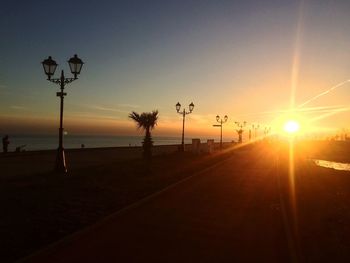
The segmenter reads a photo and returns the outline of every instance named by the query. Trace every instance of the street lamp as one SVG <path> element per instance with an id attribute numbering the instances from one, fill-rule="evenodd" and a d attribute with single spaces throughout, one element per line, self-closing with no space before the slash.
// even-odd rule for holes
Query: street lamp
<path id="1" fill-rule="evenodd" d="M 65 159 L 65 155 L 63 145 L 63 108 L 64 96 L 68 95 L 64 91 L 64 86 L 70 83 L 77 79 L 77 77 L 80 73 L 82 67 L 84 63 L 76 54 L 74 57 L 70 58 L 68 62 L 71 72 L 74 76 L 74 78 L 65 78 L 63 69 L 61 72 L 61 78 L 51 78 L 54 74 L 58 64 L 53 60 L 51 56 L 50 56 L 42 62 L 45 74 L 47 75 L 47 80 L 54 83 L 59 85 L 61 91 L 56 93 L 56 96 L 60 97 L 60 117 L 59 140 L 59 147 L 58 145 L 55 167 L 55 171 L 66 173 L 67 171 Z"/>
<path id="2" fill-rule="evenodd" d="M 264 130 L 264 136 L 266 137 L 270 132 L 271 131 L 271 127 L 265 127 Z"/>
<path id="3" fill-rule="evenodd" d="M 239 141 L 237 142 L 242 143 L 243 139 L 242 141 L 242 135 L 244 131 L 243 128 L 246 124 L 246 121 L 242 122 L 243 123 L 239 122 L 235 122 L 235 123 L 239 129 L 237 130 L 236 130 L 239 136 Z"/>
<path id="4" fill-rule="evenodd" d="M 189 105 L 189 110 L 187 113 L 185 107 L 182 112 L 181 110 L 180 112 L 181 106 L 181 104 L 179 102 L 175 105 L 177 113 L 182 114 L 183 118 L 183 123 L 182 138 L 182 142 L 181 146 L 180 151 L 184 152 L 185 148 L 184 143 L 184 132 L 185 120 L 185 116 L 188 114 L 192 113 L 192 112 L 194 108 L 194 105 L 192 101 Z"/>
<path id="5" fill-rule="evenodd" d="M 220 117 L 218 114 L 216 117 L 216 121 L 221 124 L 217 125 L 212 125 L 215 127 L 220 127 L 221 131 L 220 136 L 220 149 L 222 149 L 222 129 L 223 123 L 226 123 L 228 119 L 228 116 L 226 115 L 225 114 L 224 119 L 220 118 Z"/>
<path id="6" fill-rule="evenodd" d="M 255 124 L 252 125 L 254 132 L 254 138 L 256 141 L 257 137 L 257 131 L 259 128 L 260 127 L 258 123 L 258 125 L 253 125 Z"/>

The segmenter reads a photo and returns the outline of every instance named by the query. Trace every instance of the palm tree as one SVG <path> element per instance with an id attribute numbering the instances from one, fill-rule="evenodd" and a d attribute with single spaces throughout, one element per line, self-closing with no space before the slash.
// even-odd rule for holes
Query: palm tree
<path id="1" fill-rule="evenodd" d="M 151 112 L 145 112 L 141 114 L 139 114 L 133 111 L 133 112 L 129 114 L 129 118 L 130 118 L 136 122 L 138 130 L 139 129 L 141 129 L 145 131 L 145 136 L 143 142 L 143 154 L 144 158 L 151 158 L 152 154 L 151 149 L 153 145 L 153 141 L 151 135 L 151 130 L 157 125 L 158 115 L 158 110 L 155 110 Z"/>

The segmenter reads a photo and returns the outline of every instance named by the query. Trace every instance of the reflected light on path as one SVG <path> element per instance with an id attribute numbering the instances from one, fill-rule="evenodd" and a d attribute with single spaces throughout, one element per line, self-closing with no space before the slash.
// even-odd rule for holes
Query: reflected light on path
<path id="1" fill-rule="evenodd" d="M 289 187 L 291 203 L 295 217 L 296 215 L 296 204 L 295 185 L 295 159 L 294 142 L 294 138 L 290 138 L 289 143 L 289 173 L 288 171 Z"/>
<path id="2" fill-rule="evenodd" d="M 289 189 L 288 187 L 289 197 L 289 203 L 291 210 L 291 225 L 289 225 L 292 236 L 288 237 L 292 239 L 290 246 L 290 250 L 292 258 L 291 262 L 299 262 L 300 252 L 300 246 L 299 241 L 300 237 L 299 234 L 298 219 L 298 215 L 297 210 L 298 212 L 296 192 L 295 177 L 295 146 L 294 137 L 289 139 L 289 160 L 288 167 L 289 165 L 288 174 L 288 181 Z"/>

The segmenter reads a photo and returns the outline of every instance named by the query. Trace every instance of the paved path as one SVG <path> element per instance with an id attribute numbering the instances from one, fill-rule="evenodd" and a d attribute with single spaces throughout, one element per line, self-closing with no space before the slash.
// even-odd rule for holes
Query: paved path
<path id="1" fill-rule="evenodd" d="M 91 228 L 72 236 L 29 259 L 26 262 L 144 262 L 283 262 L 293 262 L 293 246 L 288 238 L 288 233 L 280 194 L 275 162 L 275 156 L 271 153 L 260 150 L 249 156 L 239 153 L 233 153 L 229 159 L 183 182 L 178 184 L 147 200 L 113 215 L 107 219 Z"/>

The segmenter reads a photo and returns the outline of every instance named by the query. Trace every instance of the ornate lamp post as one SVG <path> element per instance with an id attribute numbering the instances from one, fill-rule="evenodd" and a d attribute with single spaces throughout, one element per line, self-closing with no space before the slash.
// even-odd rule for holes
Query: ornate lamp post
<path id="1" fill-rule="evenodd" d="M 68 62 L 71 72 L 74 76 L 74 78 L 65 78 L 63 69 L 61 72 L 61 78 L 51 78 L 54 74 L 58 64 L 53 60 L 51 56 L 50 56 L 42 62 L 43 67 L 46 75 L 48 76 L 47 80 L 56 84 L 60 85 L 60 92 L 55 93 L 60 99 L 60 117 L 59 140 L 59 145 L 57 151 L 56 161 L 55 168 L 56 171 L 66 173 L 67 171 L 65 159 L 65 155 L 63 145 L 63 108 L 64 96 L 68 95 L 64 91 L 65 85 L 70 83 L 77 79 L 77 77 L 80 73 L 82 67 L 84 63 L 76 54 L 74 57 L 70 58 Z"/>
<path id="2" fill-rule="evenodd" d="M 269 132 L 270 134 L 271 127 L 265 127 L 264 130 L 264 135 L 265 137 L 268 136 Z"/>
<path id="3" fill-rule="evenodd" d="M 221 124 L 215 125 L 212 126 L 216 127 L 220 127 L 221 131 L 220 136 L 220 149 L 222 149 L 222 129 L 223 123 L 226 123 L 228 119 L 228 116 L 226 115 L 225 114 L 224 119 L 220 118 L 220 117 L 218 114 L 216 117 L 216 121 Z"/>
<path id="4" fill-rule="evenodd" d="M 242 141 L 242 135 L 244 131 L 243 128 L 246 124 L 246 121 L 242 122 L 244 123 L 239 122 L 235 122 L 235 123 L 239 129 L 237 130 L 236 130 L 239 136 L 239 141 L 237 142 L 242 143 L 243 139 Z"/>
<path id="5" fill-rule="evenodd" d="M 257 137 L 257 130 L 258 130 L 260 126 L 258 125 L 253 125 L 255 124 L 252 125 L 254 132 L 254 138 L 256 141 Z"/>
<path id="6" fill-rule="evenodd" d="M 186 112 L 186 110 L 184 107 L 183 111 L 180 111 L 181 107 L 181 104 L 179 102 L 175 105 L 176 107 L 176 109 L 177 113 L 181 114 L 183 117 L 183 124 L 182 137 L 182 141 L 180 151 L 184 152 L 185 148 L 184 143 L 184 132 L 185 120 L 185 116 L 188 114 L 192 113 L 192 112 L 194 108 L 194 105 L 192 101 L 189 105 L 189 112 Z"/>

